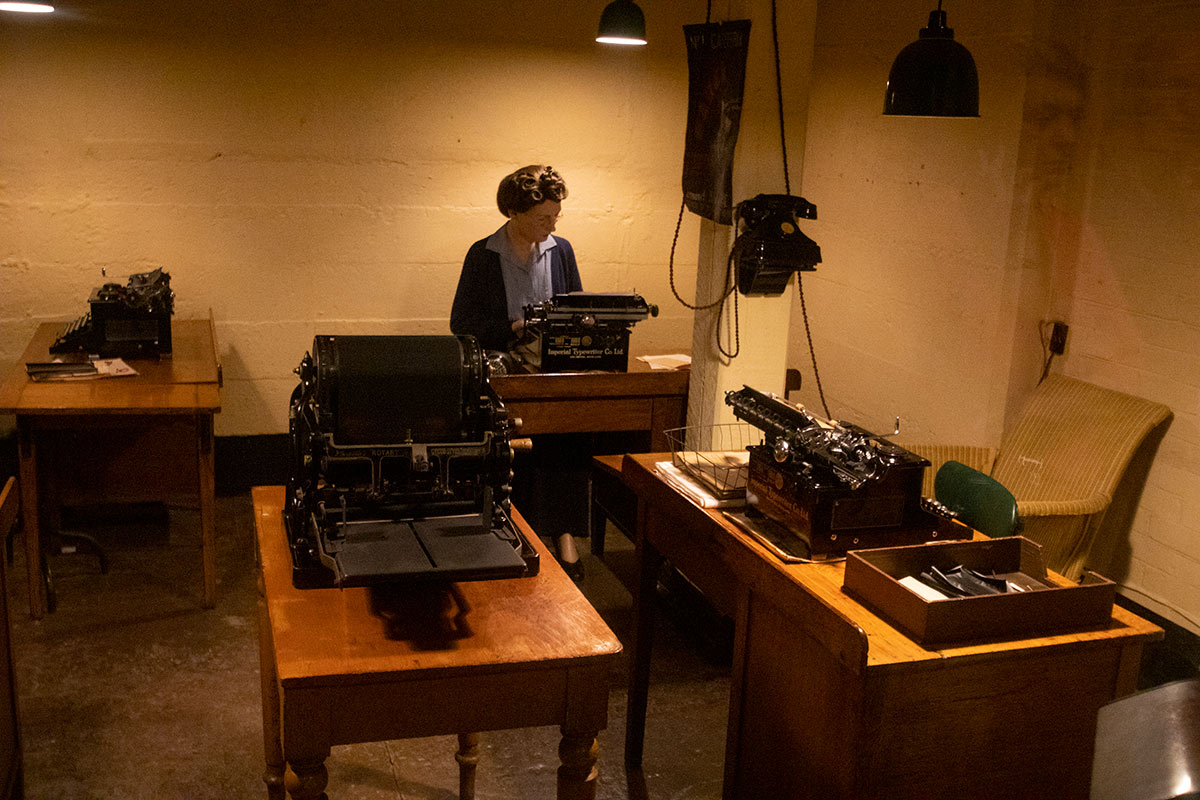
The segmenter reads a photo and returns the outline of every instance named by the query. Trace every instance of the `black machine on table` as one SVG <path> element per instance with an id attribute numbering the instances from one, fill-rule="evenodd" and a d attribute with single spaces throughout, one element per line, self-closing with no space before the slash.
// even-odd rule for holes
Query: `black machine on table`
<path id="1" fill-rule="evenodd" d="M 127 285 L 107 283 L 93 290 L 89 298 L 89 311 L 70 323 L 59 335 L 50 348 L 51 353 L 60 354 L 81 352 L 106 358 L 148 358 L 169 357 L 172 351 L 171 318 L 174 311 L 174 293 L 170 288 L 170 275 L 161 269 L 129 275 Z"/>
<path id="2" fill-rule="evenodd" d="M 627 371 L 630 331 L 635 323 L 658 314 L 657 306 L 647 304 L 641 296 L 633 293 L 606 293 L 573 292 L 554 295 L 550 300 L 524 307 L 525 334 L 516 347 L 516 354 L 526 363 L 542 372 L 589 370 Z"/>
<path id="3" fill-rule="evenodd" d="M 804 540 L 813 559 L 841 556 L 848 550 L 916 544 L 935 538 L 968 539 L 972 531 L 964 525 L 949 524 L 945 516 L 933 512 L 922 500 L 921 487 L 928 460 L 849 422 L 823 420 L 801 406 L 747 387 L 726 393 L 726 401 L 736 416 L 765 432 L 764 443 L 749 446 L 749 466 L 746 490 L 748 505 Z"/>
<path id="4" fill-rule="evenodd" d="M 538 573 L 538 553 L 509 519 L 512 454 L 509 437 L 515 426 L 489 384 L 485 356 L 472 336 L 339 336 L 319 335 L 297 369 L 301 381 L 292 394 L 289 415 L 294 459 L 286 497 L 285 525 L 293 562 L 293 581 L 300 588 L 521 577 Z"/>

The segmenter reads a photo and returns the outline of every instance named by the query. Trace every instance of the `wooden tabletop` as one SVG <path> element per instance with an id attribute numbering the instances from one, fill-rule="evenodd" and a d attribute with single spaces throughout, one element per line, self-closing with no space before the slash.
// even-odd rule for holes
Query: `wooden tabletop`
<path id="1" fill-rule="evenodd" d="M 212 319 L 172 320 L 172 353 L 169 359 L 132 359 L 127 362 L 138 372 L 136 376 L 60 382 L 32 382 L 26 372 L 26 363 L 54 360 L 48 348 L 66 323 L 42 323 L 21 358 L 10 370 L 0 388 L 0 413 L 48 415 L 61 414 L 125 414 L 218 412 L 220 408 L 220 371 Z"/>
<path id="2" fill-rule="evenodd" d="M 928 650 L 842 591 L 845 569 L 844 561 L 809 564 L 785 564 L 766 548 L 723 516 L 720 509 L 704 509 L 692 503 L 662 481 L 654 472 L 654 463 L 672 460 L 669 453 L 626 455 L 622 472 L 626 482 L 643 499 L 652 502 L 668 502 L 684 511 L 687 520 L 707 521 L 701 536 L 720 545 L 722 558 L 732 565 L 741 581 L 775 587 L 793 587 L 818 602 L 857 629 L 866 640 L 866 666 L 930 663 L 946 658 L 983 657 L 1002 651 L 1072 645 L 1086 647 L 1088 643 L 1128 637 L 1161 638 L 1162 629 L 1114 604 L 1112 624 L 1107 628 L 1074 633 Z M 767 580 L 767 570 L 785 577 L 786 581 Z M 1067 579 L 1050 572 L 1051 577 L 1064 585 L 1071 585 Z M 680 527 L 695 526 L 681 518 Z"/>
<path id="3" fill-rule="evenodd" d="M 279 680 L 287 686 L 313 686 L 393 680 L 401 674 L 424 677 L 433 672 L 447 677 L 491 667 L 515 671 L 547 667 L 584 658 L 609 658 L 621 653 L 620 642 L 535 535 L 528 537 L 541 554 L 539 574 L 534 577 L 454 583 L 447 589 L 371 587 L 296 590 L 291 581 L 291 563 L 280 515 L 284 497 L 283 487 L 255 487 L 253 491 L 265 593 L 271 623 Z M 514 513 L 516 523 L 529 533 L 524 521 Z"/>

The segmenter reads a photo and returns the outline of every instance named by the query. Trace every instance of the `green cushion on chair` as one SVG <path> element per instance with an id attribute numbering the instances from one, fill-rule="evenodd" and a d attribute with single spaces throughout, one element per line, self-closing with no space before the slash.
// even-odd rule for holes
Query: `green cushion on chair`
<path id="1" fill-rule="evenodd" d="M 934 484 L 934 494 L 937 501 L 958 514 L 961 521 L 990 537 L 1013 536 L 1018 526 L 1017 503 L 1012 493 L 996 480 L 985 474 L 957 461 L 950 460 L 944 463 L 935 475 Z"/>

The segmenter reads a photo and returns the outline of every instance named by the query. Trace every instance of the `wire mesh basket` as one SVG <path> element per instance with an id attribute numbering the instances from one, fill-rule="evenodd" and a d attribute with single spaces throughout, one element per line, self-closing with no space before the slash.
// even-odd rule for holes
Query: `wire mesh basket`
<path id="1" fill-rule="evenodd" d="M 746 422 L 703 426 L 690 426 L 668 429 L 664 431 L 672 447 L 672 463 L 698 481 L 718 499 L 727 499 L 744 494 L 747 481 L 748 467 L 748 446 L 762 442 L 762 432 Z"/>

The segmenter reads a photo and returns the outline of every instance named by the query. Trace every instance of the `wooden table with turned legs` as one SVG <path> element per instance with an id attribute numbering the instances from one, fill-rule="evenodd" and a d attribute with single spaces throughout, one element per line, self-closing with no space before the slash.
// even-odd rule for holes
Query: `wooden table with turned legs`
<path id="1" fill-rule="evenodd" d="M 551 725 L 561 727 L 557 792 L 558 800 L 593 800 L 596 792 L 598 732 L 606 726 L 610 671 L 621 650 L 621 643 L 516 513 L 514 519 L 541 554 L 539 572 L 535 577 L 454 583 L 439 588 L 411 586 L 296 589 L 291 582 L 291 564 L 282 517 L 283 487 L 255 487 L 253 494 L 260 567 L 260 650 L 268 797 L 282 799 L 285 791 L 295 800 L 323 797 L 328 775 L 324 763 L 334 745 L 458 733 L 461 797 L 473 798 L 480 731 Z"/>

